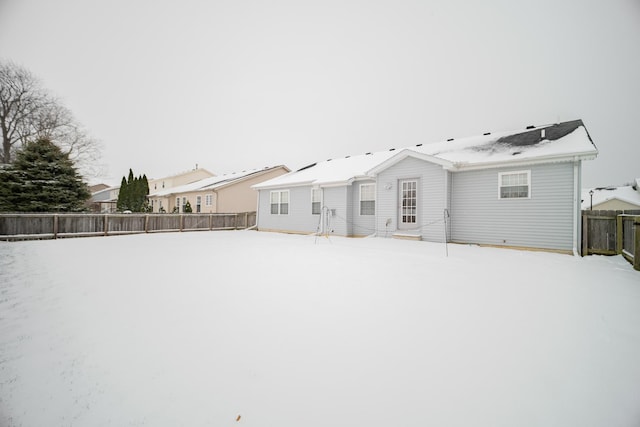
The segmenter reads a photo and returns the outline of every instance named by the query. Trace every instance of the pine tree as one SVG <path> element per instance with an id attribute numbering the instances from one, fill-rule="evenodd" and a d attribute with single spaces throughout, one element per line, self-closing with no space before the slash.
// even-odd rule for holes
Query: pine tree
<path id="1" fill-rule="evenodd" d="M 119 189 L 118 198 L 116 205 L 117 211 L 121 212 L 128 209 L 126 198 L 127 200 L 126 192 L 127 194 L 127 182 L 125 178 L 123 177 L 121 181 L 121 184 Z"/>
<path id="2" fill-rule="evenodd" d="M 63 153 L 50 139 L 42 138 L 35 141 L 29 142 L 17 153 L 14 163 L 2 169 L 0 183 L 0 210 L 20 212 L 49 212 L 80 211 L 85 209 L 85 202 L 90 196 L 89 190 L 66 153 Z"/>
<path id="3" fill-rule="evenodd" d="M 129 170 L 128 178 L 123 177 L 121 183 L 117 204 L 118 211 L 129 210 L 133 212 L 148 212 L 148 205 L 147 196 L 149 192 L 148 181 L 145 174 L 138 177 L 134 176 L 132 169 Z"/>
<path id="4" fill-rule="evenodd" d="M 184 213 L 192 213 L 192 207 L 189 201 L 187 200 L 186 204 L 184 206 Z"/>

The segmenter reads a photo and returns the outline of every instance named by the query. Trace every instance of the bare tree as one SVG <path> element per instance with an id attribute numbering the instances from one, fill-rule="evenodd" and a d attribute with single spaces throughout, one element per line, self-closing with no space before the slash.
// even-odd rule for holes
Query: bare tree
<path id="1" fill-rule="evenodd" d="M 77 122 L 70 111 L 42 88 L 38 79 L 28 70 L 13 63 L 0 61 L 0 129 L 2 133 L 2 152 L 0 158 L 0 163 L 12 163 L 16 149 L 33 140 L 44 138 L 55 142 L 74 162 L 84 175 L 96 175 L 99 171 L 95 168 L 100 152 L 100 143 L 89 136 L 87 131 Z"/>

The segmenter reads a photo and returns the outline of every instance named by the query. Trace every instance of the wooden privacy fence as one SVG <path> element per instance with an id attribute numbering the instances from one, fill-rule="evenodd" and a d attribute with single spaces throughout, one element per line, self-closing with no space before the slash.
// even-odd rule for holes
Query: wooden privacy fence
<path id="1" fill-rule="evenodd" d="M 199 230 L 221 230 L 244 229 L 252 227 L 256 224 L 256 212 L 247 212 L 246 213 L 218 214 L 66 214 L 55 214 L 51 213 L 41 214 L 0 214 L 0 240 L 54 239 L 68 237 L 104 236 L 141 233 L 194 231 Z"/>
<path id="2" fill-rule="evenodd" d="M 619 254 L 633 264 L 635 270 L 640 270 L 640 211 L 582 211 L 582 255 L 596 254 L 603 255 L 615 255 Z"/>

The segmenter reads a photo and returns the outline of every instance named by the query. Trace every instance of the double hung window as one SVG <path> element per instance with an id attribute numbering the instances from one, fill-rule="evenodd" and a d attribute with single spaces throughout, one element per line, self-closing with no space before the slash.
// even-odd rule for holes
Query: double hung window
<path id="1" fill-rule="evenodd" d="M 322 195 L 322 190 L 318 188 L 319 189 L 312 189 L 311 192 L 311 212 L 313 215 L 317 215 L 321 213 Z"/>
<path id="2" fill-rule="evenodd" d="M 278 215 L 288 215 L 289 209 L 289 190 L 283 190 L 281 191 L 271 191 L 270 196 L 270 210 L 271 214 Z"/>
<path id="3" fill-rule="evenodd" d="M 530 185 L 531 177 L 530 170 L 519 171 L 499 173 L 499 199 L 525 198 L 530 198 Z"/>
<path id="4" fill-rule="evenodd" d="M 375 208 L 376 184 L 360 184 L 360 215 L 375 215 Z"/>

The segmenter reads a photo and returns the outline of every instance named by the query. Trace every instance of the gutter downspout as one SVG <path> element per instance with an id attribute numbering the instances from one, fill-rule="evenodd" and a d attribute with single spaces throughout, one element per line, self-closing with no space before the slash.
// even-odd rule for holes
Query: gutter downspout
<path id="1" fill-rule="evenodd" d="M 445 177 L 444 200 L 444 209 L 448 214 L 450 208 L 449 195 L 450 181 L 449 183 L 450 177 L 451 172 L 444 170 Z M 448 238 L 449 234 L 448 225 L 445 218 L 444 227 L 445 246 L 448 242 Z"/>
<path id="2" fill-rule="evenodd" d="M 258 195 L 257 196 L 256 216 L 256 222 L 254 227 L 252 227 L 253 230 L 253 228 L 257 229 L 259 222 L 260 196 L 260 190 L 257 190 Z"/>
<path id="3" fill-rule="evenodd" d="M 580 188 L 580 176 L 579 169 L 580 163 L 577 157 L 574 159 L 573 172 L 574 183 L 573 206 L 573 256 L 580 256 L 579 247 L 580 247 L 579 242 L 580 212 L 579 207 L 579 198 L 578 196 Z"/>

